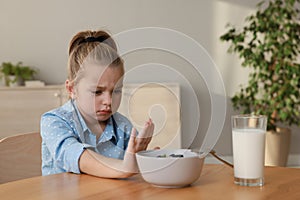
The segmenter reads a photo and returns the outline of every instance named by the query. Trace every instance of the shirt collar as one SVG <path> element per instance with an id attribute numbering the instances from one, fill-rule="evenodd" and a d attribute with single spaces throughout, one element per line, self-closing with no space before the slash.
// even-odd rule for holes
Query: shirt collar
<path id="1" fill-rule="evenodd" d="M 87 126 L 86 123 L 83 118 L 78 108 L 75 100 L 71 100 L 71 102 L 75 110 L 75 112 L 81 126 L 83 132 L 87 131 L 91 132 Z"/>
<path id="2" fill-rule="evenodd" d="M 117 138 L 116 133 L 115 135 L 116 128 L 113 118 L 113 116 L 111 116 L 108 120 L 108 122 L 100 138 L 99 137 L 99 142 L 105 142 L 111 140 L 113 137 L 115 141 Z"/>

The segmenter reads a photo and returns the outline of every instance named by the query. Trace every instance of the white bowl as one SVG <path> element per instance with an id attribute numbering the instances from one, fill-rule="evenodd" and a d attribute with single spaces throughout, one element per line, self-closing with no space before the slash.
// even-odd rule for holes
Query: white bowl
<path id="1" fill-rule="evenodd" d="M 143 151 L 136 153 L 136 156 L 139 169 L 142 176 L 145 181 L 155 186 L 162 187 L 173 188 L 184 187 L 189 185 L 195 182 L 200 176 L 205 157 L 201 154 L 195 153 L 188 149 L 173 149 L 175 150 L 167 149 L 163 149 L 159 150 L 149 150 Z M 171 154 L 179 155 L 183 155 L 183 157 L 170 157 Z"/>

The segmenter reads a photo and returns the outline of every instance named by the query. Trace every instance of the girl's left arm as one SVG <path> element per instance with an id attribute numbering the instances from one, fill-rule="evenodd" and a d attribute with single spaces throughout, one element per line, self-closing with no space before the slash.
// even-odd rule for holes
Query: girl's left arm
<path id="1" fill-rule="evenodd" d="M 136 160 L 135 153 L 142 150 L 146 150 L 149 143 L 150 143 L 153 133 L 154 129 L 154 125 L 151 119 L 146 122 L 142 131 L 136 137 L 136 130 L 132 129 L 131 135 L 129 140 L 128 147 L 125 153 L 123 160 L 116 159 L 103 156 L 91 150 L 86 149 L 82 154 L 79 160 L 79 165 L 81 172 L 89 174 L 96 176 L 107 178 L 126 178 L 138 173 L 138 169 Z"/>

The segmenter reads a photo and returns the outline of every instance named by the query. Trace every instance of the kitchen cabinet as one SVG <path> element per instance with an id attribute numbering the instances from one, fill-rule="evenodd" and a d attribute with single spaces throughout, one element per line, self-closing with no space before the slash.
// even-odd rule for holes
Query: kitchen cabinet
<path id="1" fill-rule="evenodd" d="M 181 148 L 181 131 L 180 108 L 180 89 L 178 84 L 172 83 L 162 83 L 160 84 L 149 83 L 145 84 L 125 84 L 123 90 L 122 100 L 118 111 L 127 117 L 140 132 L 146 120 L 151 117 L 155 124 L 154 136 L 148 148 L 153 148 L 157 146 L 164 148 Z M 40 128 L 40 119 L 42 114 L 65 103 L 68 99 L 67 93 L 63 85 L 53 85 L 55 86 L 32 87 L 0 87 L 0 139 L 9 136 L 22 133 L 38 132 Z"/>
<path id="2" fill-rule="evenodd" d="M 1 87 L 0 90 L 0 139 L 10 135 L 13 135 L 21 133 L 32 132 L 39 131 L 39 127 L 40 119 L 41 115 L 45 112 L 61 105 L 65 102 L 68 98 L 63 85 L 52 85 L 54 86 L 32 87 Z"/>

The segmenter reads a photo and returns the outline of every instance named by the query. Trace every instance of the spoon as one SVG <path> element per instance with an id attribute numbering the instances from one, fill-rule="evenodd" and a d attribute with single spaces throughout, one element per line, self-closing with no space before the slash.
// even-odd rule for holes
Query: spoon
<path id="1" fill-rule="evenodd" d="M 234 167 L 232 164 L 224 160 L 218 156 L 217 155 L 215 151 L 216 150 L 211 150 L 210 153 L 211 155 L 220 161 L 229 166 L 232 168 Z"/>

